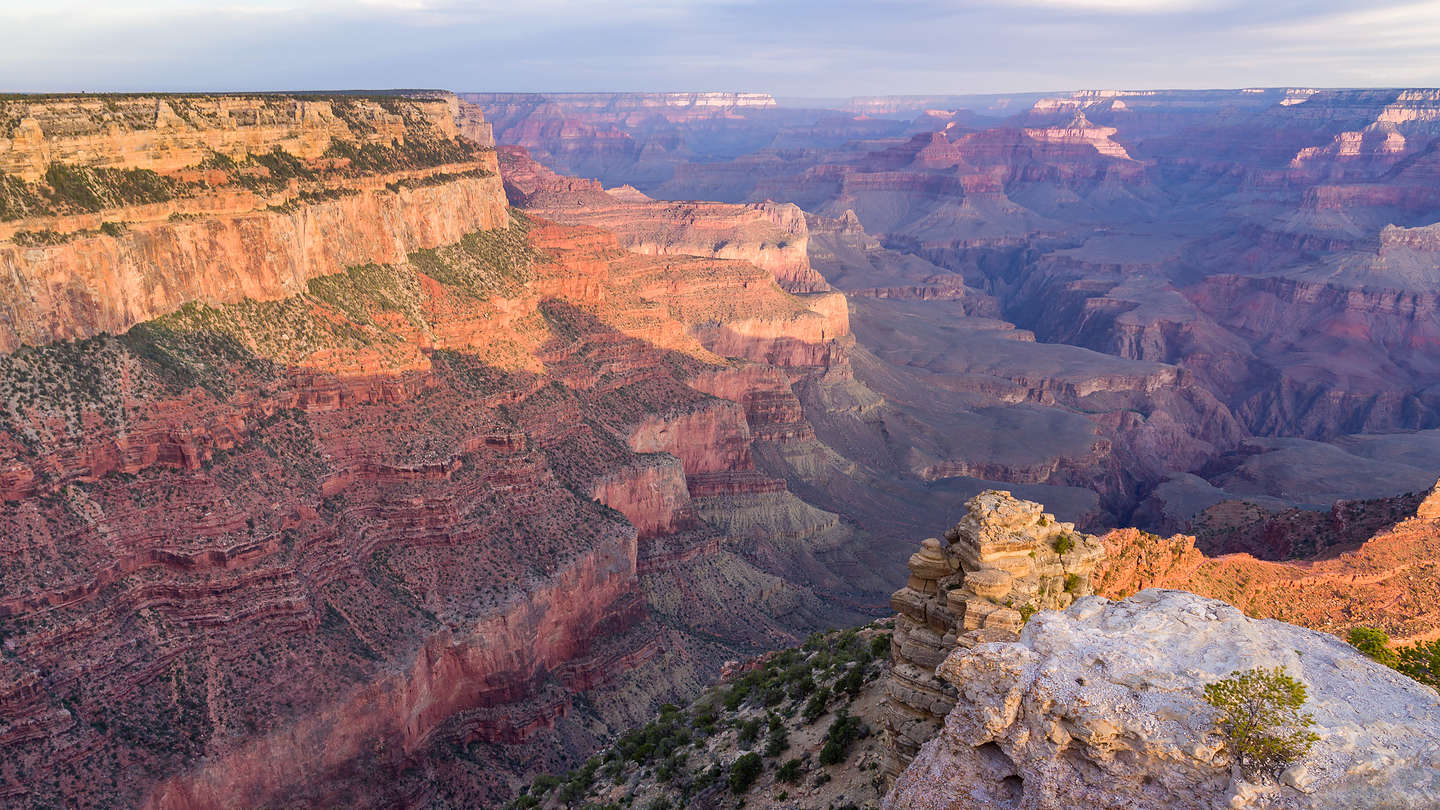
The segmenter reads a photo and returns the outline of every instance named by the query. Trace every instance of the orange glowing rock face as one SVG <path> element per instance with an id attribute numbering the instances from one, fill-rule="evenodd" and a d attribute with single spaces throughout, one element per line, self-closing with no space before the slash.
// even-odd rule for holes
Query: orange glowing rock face
<path id="1" fill-rule="evenodd" d="M 1432 639 L 1440 626 L 1440 552 L 1436 551 L 1440 528 L 1433 491 L 1423 502 L 1413 496 L 1397 499 L 1396 508 L 1409 512 L 1398 519 L 1383 520 L 1372 535 L 1322 551 L 1317 557 L 1273 563 L 1242 552 L 1208 557 L 1195 547 L 1195 537 L 1180 534 L 1166 538 L 1133 529 L 1117 529 L 1102 536 L 1107 555 L 1096 578 L 1098 594 L 1119 599 L 1148 587 L 1177 588 L 1228 601 L 1252 616 L 1276 619 L 1340 635 L 1359 625 L 1383 629 L 1400 643 Z M 1318 526 L 1315 515 L 1299 512 L 1270 518 L 1257 541 L 1289 548 L 1310 538 Z M 1390 503 L 1376 501 L 1354 505 L 1350 512 L 1366 511 L 1391 515 Z"/>

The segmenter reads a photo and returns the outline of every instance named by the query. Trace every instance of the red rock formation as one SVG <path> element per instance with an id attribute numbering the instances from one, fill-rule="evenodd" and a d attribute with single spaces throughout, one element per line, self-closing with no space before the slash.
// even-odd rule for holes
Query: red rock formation
<path id="1" fill-rule="evenodd" d="M 824 616 L 815 597 L 724 550 L 730 539 L 698 517 L 691 494 L 744 499 L 782 495 L 785 484 L 754 469 L 750 413 L 768 430 L 803 419 L 789 383 L 824 369 L 830 343 L 845 333 L 843 296 L 798 299 L 777 286 L 769 270 L 729 259 L 628 253 L 605 231 L 540 222 L 508 227 L 497 177 L 442 178 L 303 205 L 294 211 L 231 215 L 137 227 L 118 237 L 83 237 L 13 260 L 124 279 L 126 266 L 150 273 L 145 292 L 85 321 L 64 306 L 91 307 L 87 299 L 38 298 L 66 328 L 131 330 L 74 342 L 64 331 L 38 332 L 48 345 L 0 357 L 0 480 L 10 504 L 0 510 L 5 593 L 0 599 L 0 793 L 7 802 L 98 801 L 171 808 L 274 804 L 388 806 L 443 794 L 475 807 L 507 795 L 515 774 L 582 754 L 606 728 L 673 696 L 734 655 L 714 638 L 752 646 L 793 638 Z M 156 267 L 182 266 L 186 256 L 204 256 L 179 286 L 154 288 Z M 313 235 L 314 255 L 281 251 L 283 233 Z M 570 717 L 576 693 L 587 693 L 598 714 Z M 237 229 L 260 240 L 199 241 Z M 745 356 L 774 356 L 777 365 L 758 367 Z M 362 265 L 326 275 L 327 262 Z"/>
<path id="2" fill-rule="evenodd" d="M 1228 601 L 1252 616 L 1272 618 L 1342 635 L 1354 626 L 1379 627 L 1401 642 L 1435 637 L 1440 622 L 1440 523 L 1435 517 L 1433 493 L 1414 516 L 1380 531 L 1353 550 L 1290 562 L 1268 562 L 1243 553 L 1209 558 L 1195 548 L 1195 537 L 1180 535 L 1164 538 L 1134 529 L 1115 530 L 1102 537 L 1107 555 L 1096 578 L 1097 592 L 1112 599 L 1127 596 L 1147 587 L 1177 588 Z M 1297 521 L 1292 528 L 1301 535 L 1310 529 L 1309 521 Z"/>
<path id="3" fill-rule="evenodd" d="M 499 150 L 507 186 L 514 203 L 559 222 L 595 226 L 615 234 L 627 250 L 650 255 L 696 255 L 745 261 L 770 271 L 778 283 L 789 292 L 817 292 L 829 289 L 824 279 L 810 267 L 807 251 L 808 235 L 804 215 L 796 206 L 765 203 L 746 205 L 701 202 L 669 203 L 651 200 L 633 189 L 604 191 L 597 182 L 560 176 L 535 162 L 522 147 L 505 147 Z"/>

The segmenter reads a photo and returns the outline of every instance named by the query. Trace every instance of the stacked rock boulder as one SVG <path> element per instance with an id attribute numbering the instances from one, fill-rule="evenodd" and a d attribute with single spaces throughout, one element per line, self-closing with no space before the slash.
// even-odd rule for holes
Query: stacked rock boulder
<path id="1" fill-rule="evenodd" d="M 992 641 L 1015 641 L 1029 616 L 1040 610 L 1063 610 L 1076 599 L 1092 594 L 1091 576 L 1104 555 L 1099 539 L 1076 531 L 1072 523 L 1058 522 L 1041 504 L 1017 499 L 1008 491 L 988 490 L 967 501 L 967 514 L 940 539 L 927 538 L 910 558 L 908 584 L 893 594 L 890 602 L 898 614 L 892 641 L 892 666 L 883 720 L 891 751 L 885 766 L 891 778 L 903 770 L 923 744 L 936 735 L 944 718 L 956 703 L 956 688 L 935 674 L 937 668 L 953 650 Z"/>

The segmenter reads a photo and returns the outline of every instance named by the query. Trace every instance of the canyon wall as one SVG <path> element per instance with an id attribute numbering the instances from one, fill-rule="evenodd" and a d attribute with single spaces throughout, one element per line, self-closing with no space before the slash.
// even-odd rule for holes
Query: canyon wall
<path id="1" fill-rule="evenodd" d="M 265 94 L 203 95 L 156 95 L 23 96 L 0 98 L 0 171 L 32 181 L 43 177 L 51 163 L 103 168 L 172 171 L 197 165 L 214 152 L 240 162 L 250 155 L 279 149 L 302 159 L 320 158 L 336 138 L 386 145 L 414 137 L 417 131 L 433 132 L 446 139 L 463 133 L 456 119 L 460 104 L 452 94 L 438 93 L 431 96 L 337 96 Z"/>
<path id="2" fill-rule="evenodd" d="M 0 455 L 5 593 L 0 603 L 0 785 L 5 804 L 117 802 L 132 806 L 495 804 L 528 772 L 568 766 L 614 730 L 713 677 L 723 661 L 860 615 L 846 599 L 863 600 L 805 546 L 833 542 L 837 522 L 788 523 L 770 535 L 736 536 L 727 524 L 703 519 L 722 498 L 759 524 L 809 508 L 755 465 L 753 444 L 806 433 L 793 385 L 842 361 L 829 346 L 846 335 L 843 295 L 794 296 L 777 285 L 775 269 L 711 255 L 640 255 L 596 227 L 562 225 L 507 210 L 494 153 L 463 133 L 485 131 L 475 112 L 446 101 L 462 139 L 443 140 L 422 121 L 409 145 L 322 149 L 319 158 L 272 150 L 200 170 L 197 183 L 153 169 L 167 200 L 17 221 L 0 250 L 12 271 L 9 352 L 0 358 Z M 96 232 L 79 216 L 126 224 Z M 115 174 L 84 174 L 103 191 Z M 25 188 L 41 198 L 53 175 Z"/>
<path id="3" fill-rule="evenodd" d="M 1094 576 L 1097 594 L 1118 599 L 1148 587 L 1179 588 L 1232 603 L 1250 616 L 1273 618 L 1342 636 L 1355 626 L 1379 627 L 1401 643 L 1434 638 L 1440 625 L 1440 567 L 1436 539 L 1440 534 L 1435 505 L 1440 498 L 1433 491 L 1426 499 L 1402 498 L 1409 511 L 1398 515 L 1383 501 L 1366 502 L 1342 513 L 1351 520 L 1373 525 L 1360 510 L 1375 511 L 1383 527 L 1354 544 L 1323 545 L 1309 558 L 1290 561 L 1262 560 L 1244 552 L 1208 557 L 1196 547 L 1196 538 L 1185 534 L 1164 537 L 1133 529 L 1117 529 L 1101 537 L 1107 557 Z M 1328 529 L 1302 513 L 1289 513 L 1264 521 L 1266 540 L 1291 548 L 1303 548 L 1314 532 Z M 1261 523 L 1253 516 L 1239 518 L 1239 530 Z"/>

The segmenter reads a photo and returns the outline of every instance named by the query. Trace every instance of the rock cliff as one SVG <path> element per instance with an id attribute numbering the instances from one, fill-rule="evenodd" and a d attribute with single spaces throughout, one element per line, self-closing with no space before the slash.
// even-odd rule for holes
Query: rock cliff
<path id="1" fill-rule="evenodd" d="M 285 298 L 301 292 L 309 280 L 359 265 L 398 262 L 411 252 L 456 243 L 464 234 L 506 225 L 506 202 L 482 115 L 454 98 L 277 96 L 65 97 L 29 102 L 0 100 L 0 114 L 18 119 L 13 139 L 0 143 L 0 180 L 6 186 L 0 220 L 0 267 L 7 281 L 0 290 L 0 350 L 122 331 L 194 301 L 217 303 Z"/>
<path id="2" fill-rule="evenodd" d="M 809 266 L 807 221 L 798 206 L 767 203 L 740 205 L 705 202 L 672 203 L 652 200 L 634 189 L 603 190 L 597 182 L 559 176 L 534 161 L 522 147 L 502 147 L 499 155 L 512 203 L 560 222 L 598 227 L 615 234 L 626 249 L 650 255 L 696 255 L 741 260 L 769 270 L 781 286 L 791 292 L 821 292 L 829 288 L 824 278 Z"/>
<path id="3" fill-rule="evenodd" d="M 0 802 L 28 807 L 63 802 L 175 808 L 278 805 L 491 804 L 510 794 L 522 773 L 569 765 L 610 733 L 715 676 L 724 660 L 792 641 L 835 617 L 861 618 L 834 567 L 853 567 L 836 517 L 804 504 L 756 464 L 754 444 L 808 433 L 792 384 L 827 373 L 847 332 L 843 295 L 786 293 L 771 270 L 730 258 L 629 252 L 607 231 L 531 219 L 507 209 L 493 151 L 463 135 L 485 129 L 472 110 L 457 109 L 459 140 L 422 136 L 375 150 L 357 140 L 307 159 L 275 148 L 177 170 L 87 166 L 86 187 L 111 193 L 116 172 L 155 172 L 154 201 L 19 219 L 17 233 L 53 232 L 40 244 L 18 235 L 0 249 L 12 267 L 10 351 L 0 358 L 0 473 L 4 592 L 0 599 Z M 23 186 L 36 199 L 53 199 L 52 175 Z M 126 223 L 93 234 L 82 216 Z M 745 514 L 736 531 L 713 515 Z"/>
<path id="4" fill-rule="evenodd" d="M 891 603 L 898 615 L 892 641 L 892 665 L 883 721 L 891 751 L 886 767 L 891 776 L 900 773 L 922 744 L 931 738 L 956 699 L 954 689 L 936 675 L 936 668 L 953 649 L 968 649 L 982 643 L 1014 639 L 1035 611 L 1060 609 L 1092 592 L 1091 575 L 1102 558 L 1103 548 L 1095 537 L 1076 531 L 1073 524 L 1059 522 L 1038 503 L 1016 499 L 1008 492 L 986 491 L 967 502 L 968 513 L 941 540 L 929 537 L 909 559 L 909 582 L 892 596 Z"/>
<path id="5" fill-rule="evenodd" d="M 1440 800 L 1440 700 L 1433 691 L 1372 661 L 1334 637 L 1274 621 L 1250 619 L 1228 604 L 1179 591 L 1147 590 L 1119 603 L 1085 597 L 1065 611 L 1037 614 L 1014 642 L 989 643 L 949 654 L 938 670 L 960 697 L 939 736 L 927 743 L 882 804 L 888 810 L 937 810 L 954 808 L 1147 807 L 1185 808 L 1248 807 L 1323 808 L 1432 806 Z M 1276 784 L 1246 781 L 1216 730 L 1216 711 L 1203 700 L 1203 686 L 1237 670 L 1279 666 L 1304 683 L 1319 739 L 1307 755 L 1287 768 Z"/>

